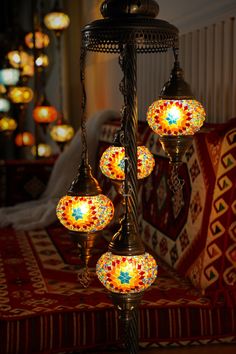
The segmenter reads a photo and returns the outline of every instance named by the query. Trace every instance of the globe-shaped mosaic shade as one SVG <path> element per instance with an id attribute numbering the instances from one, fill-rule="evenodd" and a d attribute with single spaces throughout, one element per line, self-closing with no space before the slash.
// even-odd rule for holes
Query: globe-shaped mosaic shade
<path id="1" fill-rule="evenodd" d="M 40 157 L 50 157 L 52 154 L 52 150 L 50 146 L 51 145 L 41 143 L 39 145 L 38 143 L 37 150 L 38 154 L 37 155 Z M 36 156 L 36 146 L 33 146 L 31 150 L 31 151 L 34 157 L 35 156 Z"/>
<path id="2" fill-rule="evenodd" d="M 16 104 L 22 104 L 29 103 L 33 98 L 33 92 L 31 88 L 26 86 L 17 86 L 10 89 L 8 95 L 12 102 Z"/>
<path id="3" fill-rule="evenodd" d="M 38 49 L 46 48 L 49 44 L 50 42 L 49 37 L 47 34 L 40 31 L 36 31 L 35 34 L 35 47 Z M 33 33 L 31 32 L 25 36 L 25 42 L 28 48 L 32 49 L 34 47 L 33 38 Z"/>
<path id="4" fill-rule="evenodd" d="M 57 118 L 57 111 L 55 107 L 47 105 L 43 105 L 41 106 L 37 106 L 33 111 L 33 117 L 35 121 L 36 122 L 40 124 L 48 124 L 54 122 Z"/>
<path id="5" fill-rule="evenodd" d="M 96 267 L 96 271 L 98 278 L 101 282 L 109 291 L 117 293 L 137 293 L 141 292 L 145 290 L 155 281 L 157 274 L 157 265 L 155 260 L 149 253 L 145 253 L 141 255 L 133 256 L 127 256 L 115 255 L 111 252 L 107 252 L 101 256 L 97 263 Z"/>
<path id="6" fill-rule="evenodd" d="M 44 18 L 44 23 L 46 27 L 50 30 L 59 31 L 65 30 L 69 25 L 70 24 L 70 20 L 68 15 L 62 12 L 49 12 Z"/>
<path id="7" fill-rule="evenodd" d="M 0 112 L 8 112 L 10 109 L 10 103 L 8 99 L 1 97 L 0 98 Z"/>
<path id="8" fill-rule="evenodd" d="M 15 143 L 18 147 L 31 146 L 35 143 L 35 141 L 34 137 L 30 132 L 26 131 L 25 132 L 17 134 L 15 139 Z"/>
<path id="9" fill-rule="evenodd" d="M 70 141 L 74 135 L 74 131 L 73 127 L 67 124 L 58 124 L 60 125 L 56 125 L 51 128 L 50 134 L 53 140 L 59 143 L 64 143 Z"/>
<path id="10" fill-rule="evenodd" d="M 206 116 L 205 111 L 201 103 L 193 99 L 174 100 L 172 99 L 161 99 L 154 102 L 149 108 L 147 114 L 147 121 L 152 130 L 157 134 L 161 136 L 166 135 L 178 136 L 179 135 L 193 135 L 202 126 Z"/>
<path id="11" fill-rule="evenodd" d="M 105 228 L 112 219 L 114 212 L 114 208 L 112 203 L 109 198 L 102 194 L 99 194 L 94 196 L 65 196 L 61 198 L 58 204 L 56 212 L 58 218 L 63 225 L 68 229 L 72 231 L 83 232 L 94 232 L 99 231 Z"/>
<path id="12" fill-rule="evenodd" d="M 17 127 L 17 123 L 13 118 L 7 117 L 1 117 L 0 120 L 0 132 L 9 132 L 14 131 Z"/>
<path id="13" fill-rule="evenodd" d="M 16 85 L 18 83 L 20 75 L 20 71 L 18 69 L 12 68 L 5 68 L 0 70 L 0 84 L 2 84 L 8 86 Z"/>
<path id="14" fill-rule="evenodd" d="M 111 146 L 105 150 L 100 160 L 100 167 L 103 174 L 107 177 L 111 179 L 118 180 L 125 180 L 125 171 L 124 173 L 125 165 L 125 150 L 123 147 Z M 150 175 L 154 167 L 155 163 L 154 157 L 147 147 L 143 146 L 137 146 L 137 167 L 138 179 L 142 179 Z"/>

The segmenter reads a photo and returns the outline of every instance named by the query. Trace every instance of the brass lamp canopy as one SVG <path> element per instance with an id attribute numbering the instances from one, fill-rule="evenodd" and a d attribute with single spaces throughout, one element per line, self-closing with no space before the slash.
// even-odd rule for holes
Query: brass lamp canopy
<path id="1" fill-rule="evenodd" d="M 67 195 L 72 196 L 94 196 L 102 193 L 102 191 L 97 181 L 93 176 L 91 170 L 91 166 L 83 159 L 81 162 L 79 169 L 78 174 L 73 181 L 68 191 Z"/>
<path id="2" fill-rule="evenodd" d="M 159 99 L 170 99 L 176 100 L 182 99 L 180 100 L 189 99 L 194 99 L 190 86 L 184 79 L 184 76 L 182 68 L 181 68 L 178 60 L 176 60 L 169 79 L 164 85 L 160 94 Z"/>
<path id="3" fill-rule="evenodd" d="M 135 229 L 134 224 L 131 219 L 129 214 L 125 215 L 121 221 L 121 226 L 117 233 L 113 236 L 112 240 L 109 245 L 108 250 L 109 251 L 116 255 L 122 255 L 127 256 L 140 255 L 145 253 L 145 249 L 140 237 Z"/>

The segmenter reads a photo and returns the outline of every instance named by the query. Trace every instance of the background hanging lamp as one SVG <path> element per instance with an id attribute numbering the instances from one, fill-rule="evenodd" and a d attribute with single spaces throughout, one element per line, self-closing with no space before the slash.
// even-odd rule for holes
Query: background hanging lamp
<path id="1" fill-rule="evenodd" d="M 32 146 L 34 144 L 35 140 L 33 134 L 28 131 L 24 131 L 22 132 L 17 134 L 15 138 L 15 144 L 19 147 L 23 147 Z"/>
<path id="2" fill-rule="evenodd" d="M 42 102 L 33 109 L 33 117 L 36 123 L 40 124 L 47 125 L 53 122 L 57 119 L 57 115 L 58 115 L 56 108 L 49 103 L 46 97 L 43 97 Z"/>
<path id="3" fill-rule="evenodd" d="M 17 127 L 17 122 L 12 118 L 8 116 L 2 115 L 4 116 L 0 116 L 0 132 L 9 133 L 15 131 Z"/>
<path id="4" fill-rule="evenodd" d="M 17 69 L 21 69 L 28 63 L 29 59 L 29 54 L 26 52 L 21 48 L 19 49 L 10 51 L 9 53 L 8 51 L 7 57 L 12 67 Z"/>
<path id="5" fill-rule="evenodd" d="M 47 29 L 52 30 L 54 31 L 57 37 L 60 37 L 61 33 L 68 27 L 70 23 L 70 19 L 68 15 L 61 10 L 59 6 L 59 1 L 56 0 L 55 5 L 52 11 L 45 15 L 44 19 L 44 23 Z"/>
<path id="6" fill-rule="evenodd" d="M 148 109 L 147 116 L 147 121 L 152 130 L 157 134 L 160 135 L 160 141 L 164 150 L 165 150 L 169 157 L 171 162 L 176 163 L 181 163 L 182 157 L 185 152 L 191 143 L 193 135 L 200 129 L 204 122 L 206 114 L 204 109 L 200 102 L 195 99 L 188 84 L 184 81 L 183 72 L 179 65 L 177 49 L 174 47 L 175 62 L 168 82 L 164 86 L 161 92 L 159 99 L 153 103 Z"/>
<path id="7" fill-rule="evenodd" d="M 33 156 L 37 156 L 41 158 L 46 158 L 51 156 L 52 154 L 52 150 L 50 146 L 50 145 L 44 143 L 40 143 L 36 146 L 34 145 L 31 150 Z M 36 150 L 37 148 L 37 152 Z"/>
<path id="8" fill-rule="evenodd" d="M 18 69 L 14 68 L 13 68 L 7 67 L 9 68 L 4 68 L 0 69 L 0 84 L 4 85 L 5 86 L 12 86 L 17 84 L 19 80 L 20 76 L 20 72 Z"/>
<path id="9" fill-rule="evenodd" d="M 50 42 L 49 36 L 45 33 L 39 30 L 36 30 L 35 33 L 35 48 L 40 49 L 47 48 Z M 26 44 L 28 48 L 32 49 L 34 46 L 33 37 L 33 33 L 31 32 L 25 36 L 25 44 Z"/>
<path id="10" fill-rule="evenodd" d="M 26 86 L 14 86 L 16 87 L 12 87 L 9 89 L 8 96 L 13 103 L 18 104 L 26 104 L 30 102 L 33 98 L 34 92 L 33 94 L 33 90 L 30 87 Z"/>
<path id="11" fill-rule="evenodd" d="M 60 145 L 63 145 L 67 143 L 73 138 L 74 134 L 74 130 L 72 126 L 68 124 L 62 124 L 60 123 L 53 126 L 50 131 L 51 138 Z"/>

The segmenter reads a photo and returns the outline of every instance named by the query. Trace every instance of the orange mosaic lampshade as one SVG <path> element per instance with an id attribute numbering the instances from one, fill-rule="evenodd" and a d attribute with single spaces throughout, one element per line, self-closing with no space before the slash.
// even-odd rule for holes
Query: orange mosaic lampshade
<path id="1" fill-rule="evenodd" d="M 149 253 L 145 253 L 141 255 L 132 256 L 128 256 L 116 255 L 110 252 L 107 252 L 101 256 L 97 263 L 96 267 L 96 271 L 98 278 L 101 282 L 109 291 L 117 293 L 137 293 L 141 292 L 145 290 L 155 281 L 157 274 L 157 265 L 155 260 Z"/>
<path id="2" fill-rule="evenodd" d="M 54 11 L 56 12 L 51 12 L 47 14 L 44 18 L 44 23 L 46 27 L 50 30 L 59 31 L 65 30 L 69 25 L 70 24 L 70 20 L 68 15 L 62 12 L 60 12 Z"/>
<path id="3" fill-rule="evenodd" d="M 109 198 L 102 194 L 100 194 L 93 196 L 71 196 L 67 195 L 61 198 L 58 204 L 56 212 L 58 218 L 63 225 L 68 229 L 72 231 L 83 232 L 95 232 L 101 230 L 106 227 L 113 217 L 114 212 L 114 208 L 112 203 Z"/>
<path id="4" fill-rule="evenodd" d="M 100 167 L 103 174 L 107 177 L 111 179 L 118 180 L 124 180 L 125 176 L 124 170 L 125 166 L 125 151 L 124 147 L 110 146 L 112 147 L 107 148 L 103 154 L 100 160 Z M 155 161 L 153 156 L 146 146 L 137 146 L 137 165 L 138 179 L 142 179 L 150 175 L 155 165 Z"/>
<path id="5" fill-rule="evenodd" d="M 203 123 L 205 119 L 205 111 L 201 103 L 193 99 L 180 99 L 176 100 L 170 99 L 161 99 L 156 101 L 149 107 L 147 115 L 147 121 L 152 130 L 157 134 L 161 136 L 166 135 L 192 135 L 199 130 Z"/>
<path id="6" fill-rule="evenodd" d="M 36 31 L 35 34 L 35 47 L 38 49 L 46 48 L 49 44 L 50 42 L 49 37 L 47 34 L 40 31 Z M 25 36 L 25 42 L 27 46 L 27 47 L 32 49 L 34 45 L 33 40 L 33 33 L 31 32 Z"/>
<path id="7" fill-rule="evenodd" d="M 22 104 L 29 103 L 33 98 L 33 92 L 31 88 L 26 86 L 18 86 L 10 88 L 8 95 L 12 102 L 16 104 Z"/>
<path id="8" fill-rule="evenodd" d="M 36 107 L 33 111 L 33 117 L 35 121 L 36 122 L 40 124 L 48 124 L 54 122 L 57 118 L 57 111 L 55 107 L 49 105 L 45 105 L 43 104 L 41 105 Z"/>
<path id="9" fill-rule="evenodd" d="M 17 134 L 15 140 L 15 144 L 19 147 L 27 146 L 31 146 L 33 145 L 35 141 L 34 137 L 30 132 L 26 131 L 25 132 Z"/>
<path id="10" fill-rule="evenodd" d="M 50 132 L 50 134 L 53 140 L 59 143 L 65 143 L 69 141 L 73 138 L 74 134 L 74 130 L 73 127 L 67 124 L 59 124 L 54 126 L 53 126 Z"/>

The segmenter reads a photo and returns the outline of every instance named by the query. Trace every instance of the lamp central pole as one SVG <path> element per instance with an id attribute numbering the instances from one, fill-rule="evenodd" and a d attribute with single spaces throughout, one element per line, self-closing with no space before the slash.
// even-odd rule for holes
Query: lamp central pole
<path id="1" fill-rule="evenodd" d="M 125 151 L 125 155 L 128 160 L 128 169 L 126 177 L 128 183 L 130 196 L 129 201 L 129 209 L 132 220 L 136 233 L 138 233 L 138 193 L 137 186 L 138 182 L 137 177 L 137 134 L 138 122 L 137 99 L 137 56 L 136 49 L 134 44 L 127 43 L 123 47 L 123 61 L 124 83 L 124 92 L 125 114 L 126 116 L 124 128 Z"/>

